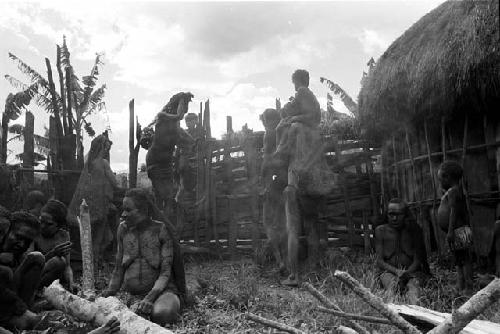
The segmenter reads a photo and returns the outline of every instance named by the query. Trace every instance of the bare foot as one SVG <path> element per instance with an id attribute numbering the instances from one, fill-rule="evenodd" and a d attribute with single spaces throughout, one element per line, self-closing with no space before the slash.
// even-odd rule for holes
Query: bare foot
<path id="1" fill-rule="evenodd" d="M 98 328 L 88 333 L 89 334 L 105 334 L 118 333 L 120 330 L 120 323 L 116 317 L 112 317 L 105 325 Z"/>
<path id="2" fill-rule="evenodd" d="M 281 280 L 281 284 L 287 286 L 292 287 L 296 287 L 300 284 L 298 284 L 298 280 L 294 278 L 290 278 L 290 277 L 286 279 L 282 281 Z"/>

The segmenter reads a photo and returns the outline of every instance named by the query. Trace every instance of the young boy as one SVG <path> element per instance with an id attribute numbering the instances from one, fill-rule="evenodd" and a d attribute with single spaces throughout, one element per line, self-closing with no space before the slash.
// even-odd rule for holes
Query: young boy
<path id="1" fill-rule="evenodd" d="M 472 231 L 469 224 L 469 220 L 465 196 L 462 191 L 460 181 L 462 179 L 463 171 L 462 167 L 457 162 L 451 161 L 445 161 L 440 167 L 438 171 L 438 176 L 442 189 L 446 191 L 442 197 L 440 205 L 438 209 L 438 222 L 441 228 L 447 235 L 446 239 L 453 253 L 457 272 L 457 288 L 459 291 L 472 292 L 473 279 L 470 249 L 472 245 Z"/>
<path id="2" fill-rule="evenodd" d="M 43 192 L 36 190 L 31 190 L 26 196 L 26 198 L 24 204 L 24 209 L 35 216 L 38 217 L 40 216 L 40 211 L 43 206 L 47 203 L 47 198 Z"/>
<path id="3" fill-rule="evenodd" d="M 57 200 L 51 199 L 41 209 L 40 217 L 41 223 L 41 228 L 40 233 L 36 239 L 34 245 L 36 251 L 40 251 L 45 257 L 46 262 L 43 271 L 40 286 L 45 287 L 49 285 L 54 281 L 58 279 L 71 291 L 73 286 L 73 273 L 70 264 L 70 255 L 71 245 L 69 233 L 63 228 L 67 226 L 66 222 L 67 208 L 63 203 Z"/>

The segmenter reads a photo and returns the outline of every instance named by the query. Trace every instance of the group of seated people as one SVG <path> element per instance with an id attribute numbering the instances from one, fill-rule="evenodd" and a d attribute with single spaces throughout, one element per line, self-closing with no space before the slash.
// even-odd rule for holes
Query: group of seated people
<path id="1" fill-rule="evenodd" d="M 419 297 L 422 284 L 430 277 L 430 273 L 422 231 L 410 212 L 408 204 L 399 199 L 392 199 L 388 205 L 387 211 L 388 221 L 375 229 L 375 237 L 377 258 L 378 278 L 385 289 L 391 290 L 395 288 L 401 292 L 406 293 L 410 303 L 416 303 Z M 473 283 L 472 260 L 472 233 L 466 199 L 462 187 L 463 168 L 456 161 L 445 161 L 440 167 L 437 174 L 443 193 L 436 215 L 438 225 L 446 236 L 446 241 L 452 253 L 457 274 L 456 285 L 457 292 L 468 294 L 472 293 Z M 499 224 L 495 223 L 493 251 L 499 259 L 500 243 Z M 496 274 L 499 275 L 499 262 L 497 258 Z"/>
<path id="2" fill-rule="evenodd" d="M 43 288 L 49 286 L 54 280 L 59 280 L 68 291 L 74 292 L 73 273 L 70 264 L 70 253 L 72 245 L 66 224 L 67 210 L 63 203 L 51 198 L 45 204 L 40 205 L 41 200 L 22 211 L 11 212 L 0 206 L 0 333 L 9 332 L 3 328 L 18 329 L 44 329 L 44 318 L 36 313 L 35 299 Z M 136 303 L 130 307 L 136 312 L 163 326 L 176 320 L 184 303 L 186 291 L 184 269 L 178 241 L 173 227 L 163 216 L 148 193 L 144 189 L 135 188 L 124 194 L 122 220 L 118 228 L 116 263 L 108 288 L 102 293 L 103 298 L 116 294 L 120 289 L 138 297 Z M 91 333 L 113 333 L 120 329 L 115 318 L 105 325 Z"/>

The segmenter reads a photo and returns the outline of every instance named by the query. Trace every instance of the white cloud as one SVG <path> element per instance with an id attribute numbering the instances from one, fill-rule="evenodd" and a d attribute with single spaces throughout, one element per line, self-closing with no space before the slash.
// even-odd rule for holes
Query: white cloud
<path id="1" fill-rule="evenodd" d="M 364 29 L 362 34 L 358 35 L 358 39 L 361 43 L 363 47 L 363 51 L 367 54 L 371 56 L 378 55 L 385 51 L 390 44 L 391 40 L 382 35 L 376 31 L 368 29 Z"/>

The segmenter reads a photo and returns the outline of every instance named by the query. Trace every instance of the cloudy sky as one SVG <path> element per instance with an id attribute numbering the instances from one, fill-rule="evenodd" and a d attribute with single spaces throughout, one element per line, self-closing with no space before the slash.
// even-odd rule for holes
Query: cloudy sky
<path id="1" fill-rule="evenodd" d="M 76 72 L 80 77 L 89 74 L 96 52 L 103 52 L 105 65 L 101 69 L 99 82 L 107 84 L 106 101 L 107 112 L 92 117 L 91 121 L 97 132 L 102 132 L 109 124 L 114 145 L 111 152 L 112 166 L 116 172 L 128 168 L 128 101 L 134 97 L 140 122 L 147 125 L 174 92 L 190 90 L 196 96 L 189 111 L 198 112 L 200 102 L 210 99 L 212 131 L 217 137 L 225 131 L 225 119 L 227 115 L 233 115 L 233 129 L 238 130 L 246 123 L 255 130 L 263 130 L 257 116 L 266 108 L 274 106 L 275 97 L 286 101 L 292 94 L 291 73 L 298 68 L 308 69 L 311 76 L 311 87 L 325 109 L 327 88 L 319 82 L 319 77 L 324 76 L 339 84 L 356 100 L 359 90 L 361 77 L 371 56 L 377 59 L 392 42 L 421 17 L 444 1 L 442 0 L 422 0 L 418 1 L 342 1 L 320 2 L 188 2 L 88 1 L 0 2 L 0 72 L 28 81 L 8 57 L 8 52 L 12 52 L 41 73 L 46 74 L 44 57 L 49 57 L 55 63 L 56 44 L 61 44 L 65 34 Z M 48 124 L 48 115 L 34 106 L 30 106 L 36 117 L 36 132 L 43 133 L 43 127 Z M 0 97 L 16 91 L 5 79 L 0 78 Z M 346 110 L 340 101 L 335 101 L 334 106 L 340 111 Z M 144 161 L 145 152 L 141 150 L 140 163 Z"/>

